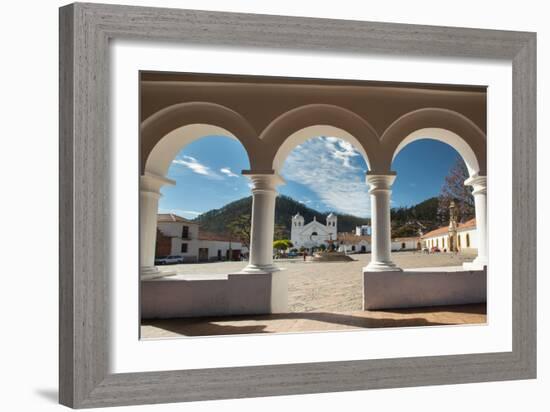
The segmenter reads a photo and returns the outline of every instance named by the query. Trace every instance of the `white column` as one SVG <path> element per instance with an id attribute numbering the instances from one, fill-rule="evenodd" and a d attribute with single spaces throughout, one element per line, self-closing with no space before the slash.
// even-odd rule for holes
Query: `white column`
<path id="1" fill-rule="evenodd" d="M 371 186 L 369 191 L 371 202 L 371 224 L 372 228 L 371 247 L 371 262 L 363 269 L 366 271 L 402 271 L 391 261 L 391 232 L 390 209 L 391 186 L 396 178 L 396 174 L 379 175 L 368 172 L 366 177 L 367 183 Z"/>
<path id="2" fill-rule="evenodd" d="M 282 270 L 273 264 L 273 246 L 275 211 L 275 204 L 277 193 L 276 186 L 285 182 L 278 174 L 248 174 L 253 184 L 252 190 L 253 198 L 251 224 L 251 234 L 249 256 L 249 264 L 241 272 L 246 273 L 268 273 L 271 278 L 270 313 L 288 313 L 288 280 L 286 272 Z"/>
<path id="3" fill-rule="evenodd" d="M 148 279 L 161 276 L 160 271 L 154 265 L 156 243 L 157 225 L 158 202 L 161 195 L 160 188 L 164 185 L 172 185 L 176 182 L 166 178 L 148 173 L 140 177 L 140 248 L 140 275 L 141 279 Z M 162 272 L 163 276 L 171 274 Z"/>
<path id="4" fill-rule="evenodd" d="M 488 258 L 487 235 L 487 211 L 486 207 L 487 187 L 487 176 L 474 175 L 466 180 L 463 184 L 473 186 L 473 193 L 475 204 L 476 230 L 478 248 L 477 258 L 472 263 L 465 263 L 464 267 L 468 269 L 482 269 L 487 266 Z"/>
<path id="5" fill-rule="evenodd" d="M 273 263 L 273 245 L 275 210 L 275 204 L 277 193 L 276 186 L 284 183 L 284 181 L 278 174 L 251 174 L 247 176 L 251 179 L 253 185 L 252 190 L 253 199 L 252 206 L 250 250 L 249 251 L 249 263 L 243 272 L 252 273 L 259 273 L 274 272 L 280 270 Z"/>

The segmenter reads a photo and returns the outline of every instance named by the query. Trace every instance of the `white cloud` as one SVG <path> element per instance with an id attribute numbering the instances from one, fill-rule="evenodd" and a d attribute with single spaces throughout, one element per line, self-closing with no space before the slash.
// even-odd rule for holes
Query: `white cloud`
<path id="1" fill-rule="evenodd" d="M 342 166 L 351 169 L 358 169 L 352 165 L 350 159 L 361 155 L 349 142 L 333 137 L 325 137 L 323 138 L 317 138 L 322 139 L 325 143 L 325 146 L 328 151 L 334 158 L 342 161 Z"/>
<path id="2" fill-rule="evenodd" d="M 213 171 L 207 166 L 201 163 L 195 158 L 190 156 L 185 155 L 181 158 L 177 158 L 172 161 L 172 163 L 178 165 L 183 166 L 189 169 L 193 172 L 197 174 L 209 177 L 215 179 L 221 179 L 222 177 Z"/>
<path id="3" fill-rule="evenodd" d="M 352 164 L 350 159 L 360 155 L 349 143 L 330 137 L 313 138 L 301 145 L 303 150 L 293 151 L 286 160 L 282 170 L 284 178 L 307 186 L 309 190 L 313 191 L 325 205 L 341 213 L 347 213 L 364 217 L 370 216 L 370 202 L 368 192 L 368 186 L 365 181 L 364 172 L 361 167 Z"/>
<path id="4" fill-rule="evenodd" d="M 239 175 L 231 171 L 231 170 L 229 167 L 225 167 L 220 169 L 220 172 L 228 176 L 229 177 L 239 177 Z"/>

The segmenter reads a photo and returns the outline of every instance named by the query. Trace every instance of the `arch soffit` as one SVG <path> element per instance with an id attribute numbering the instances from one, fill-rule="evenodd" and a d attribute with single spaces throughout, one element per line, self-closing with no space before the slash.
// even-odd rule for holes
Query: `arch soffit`
<path id="1" fill-rule="evenodd" d="M 486 135 L 476 124 L 462 114 L 447 109 L 433 108 L 426 108 L 410 112 L 402 116 L 391 124 L 381 136 L 382 154 L 385 169 L 390 172 L 392 161 L 405 146 L 414 141 L 422 139 L 434 139 L 448 144 L 459 152 L 468 167 L 470 174 L 486 174 Z"/>
<path id="2" fill-rule="evenodd" d="M 376 154 L 379 150 L 380 144 L 378 136 L 373 127 L 364 119 L 352 111 L 338 106 L 322 104 L 316 104 L 298 107 L 279 116 L 268 125 L 261 134 L 260 138 L 266 150 L 261 162 L 268 167 L 279 170 L 287 156 L 296 146 L 313 137 L 320 136 L 328 136 L 340 138 L 349 142 L 364 156 L 370 170 L 377 167 L 377 158 Z"/>
<path id="3" fill-rule="evenodd" d="M 245 118 L 235 111 L 224 106 L 206 102 L 191 102 L 173 105 L 165 108 L 155 113 L 143 121 L 140 128 L 141 134 L 141 172 L 148 171 L 162 176 L 166 173 L 170 163 L 178 152 L 186 145 L 197 139 L 210 135 L 221 135 L 233 138 L 241 142 L 247 153 L 251 166 L 259 150 L 260 143 L 255 130 Z"/>

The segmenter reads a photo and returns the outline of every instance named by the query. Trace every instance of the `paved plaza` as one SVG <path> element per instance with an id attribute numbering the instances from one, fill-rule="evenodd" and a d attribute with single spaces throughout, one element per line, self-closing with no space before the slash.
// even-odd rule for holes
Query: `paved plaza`
<path id="1" fill-rule="evenodd" d="M 482 323 L 486 322 L 485 305 L 467 305 L 447 307 L 422 308 L 376 311 L 362 311 L 362 268 L 369 262 L 370 254 L 354 254 L 352 262 L 314 262 L 301 259 L 283 260 L 275 260 L 276 264 L 285 269 L 288 275 L 288 295 L 290 314 L 219 318 L 174 319 L 168 320 L 147 320 L 143 322 L 141 330 L 143 338 L 158 338 L 180 336 L 193 336 L 248 333 L 293 332 L 322 331 L 361 328 L 440 325 Z M 394 262 L 403 269 L 412 268 L 459 266 L 464 262 L 473 260 L 475 256 L 457 255 L 447 253 L 425 254 L 418 252 L 399 252 L 391 254 Z M 245 266 L 247 262 L 217 262 L 215 263 L 187 264 L 170 266 L 162 269 L 176 271 L 183 274 L 192 274 L 196 276 L 237 272 Z"/>

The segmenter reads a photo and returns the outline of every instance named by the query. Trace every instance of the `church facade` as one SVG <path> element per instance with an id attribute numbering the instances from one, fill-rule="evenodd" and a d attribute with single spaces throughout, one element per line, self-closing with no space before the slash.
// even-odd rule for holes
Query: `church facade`
<path id="1" fill-rule="evenodd" d="M 299 249 L 303 247 L 307 249 L 316 248 L 322 245 L 328 246 L 328 241 L 337 241 L 337 216 L 332 213 L 329 214 L 326 219 L 326 224 L 317 221 L 315 217 L 312 221 L 306 224 L 304 217 L 298 213 L 292 217 L 291 228 L 291 241 L 294 247 L 295 248 Z"/>

